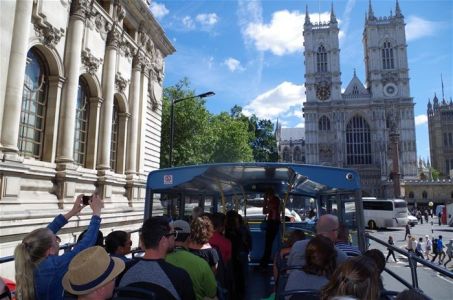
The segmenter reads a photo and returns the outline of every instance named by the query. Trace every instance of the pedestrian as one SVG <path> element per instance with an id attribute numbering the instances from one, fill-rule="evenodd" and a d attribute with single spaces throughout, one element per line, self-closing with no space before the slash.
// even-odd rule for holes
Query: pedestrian
<path id="1" fill-rule="evenodd" d="M 438 215 L 438 225 L 441 226 L 441 222 L 442 212 L 439 212 Z"/>
<path id="2" fill-rule="evenodd" d="M 409 239 L 411 234 L 410 229 L 410 225 L 408 224 L 406 224 L 405 229 L 405 236 L 404 240 L 406 240 L 407 236 L 409 236 Z"/>
<path id="3" fill-rule="evenodd" d="M 439 261 L 438 259 L 439 264 L 441 264 L 445 256 L 445 253 L 443 249 L 444 248 L 442 240 L 442 235 L 439 235 L 439 237 L 437 240 L 435 250 L 435 255 L 431 261 L 432 262 L 434 262 L 437 257 L 438 255 L 439 257 Z M 434 244 L 433 242 L 433 246 L 434 248 Z"/>
<path id="4" fill-rule="evenodd" d="M 425 238 L 426 239 L 425 244 L 425 251 L 426 259 L 430 260 L 429 259 L 429 256 L 432 249 L 432 242 L 430 238 L 429 239 L 429 235 L 426 235 Z"/>
<path id="5" fill-rule="evenodd" d="M 424 259 L 422 246 L 423 242 L 423 238 L 421 237 L 420 237 L 416 245 L 415 252 L 417 257 L 422 257 L 420 258 Z M 415 241 L 415 238 L 414 239 Z"/>
<path id="6" fill-rule="evenodd" d="M 448 255 L 448 260 L 444 263 L 444 267 L 446 267 L 448 262 L 449 263 L 452 259 L 453 255 L 453 239 L 450 239 L 449 243 L 445 246 L 447 246 L 446 254 Z"/>
<path id="7" fill-rule="evenodd" d="M 390 256 L 391 254 L 395 262 L 397 262 L 397 260 L 395 256 L 394 251 L 390 248 L 388 248 L 388 253 L 386 258 L 386 262 L 387 262 Z M 389 236 L 388 240 L 388 244 L 394 246 L 393 236 Z"/>
<path id="8" fill-rule="evenodd" d="M 433 233 L 434 232 L 433 227 L 433 221 L 431 221 L 431 232 Z"/>

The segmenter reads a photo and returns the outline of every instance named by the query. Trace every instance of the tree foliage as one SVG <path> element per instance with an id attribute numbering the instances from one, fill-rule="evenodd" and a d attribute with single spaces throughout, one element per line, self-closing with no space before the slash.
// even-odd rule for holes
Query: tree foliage
<path id="1" fill-rule="evenodd" d="M 250 117 L 244 116 L 241 107 L 236 105 L 231 109 L 230 114 L 224 112 L 217 115 L 212 114 L 205 108 L 205 100 L 194 97 L 196 92 L 191 90 L 189 81 L 186 77 L 174 86 L 164 88 L 163 99 L 161 141 L 161 167 L 170 167 L 170 113 L 172 100 L 186 99 L 174 104 L 174 128 L 173 151 L 173 166 L 178 166 L 205 163 L 261 161 L 277 161 L 276 142 L 273 133 L 273 123 L 269 120 L 259 120 L 254 114 Z"/>

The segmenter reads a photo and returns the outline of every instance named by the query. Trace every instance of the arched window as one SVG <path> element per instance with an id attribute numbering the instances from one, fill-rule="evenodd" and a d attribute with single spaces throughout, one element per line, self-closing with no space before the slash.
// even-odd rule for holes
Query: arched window
<path id="1" fill-rule="evenodd" d="M 25 73 L 21 112 L 19 128 L 18 147 L 20 154 L 26 157 L 33 157 L 38 160 L 42 160 L 42 155 L 46 113 L 47 109 L 48 85 L 48 70 L 40 54 L 35 49 L 31 49 L 27 54 L 27 61 Z"/>
<path id="2" fill-rule="evenodd" d="M 289 148 L 287 147 L 285 147 L 283 151 L 283 155 L 282 155 L 283 157 L 282 158 L 283 162 L 289 162 L 291 161 Z"/>
<path id="3" fill-rule="evenodd" d="M 296 162 L 300 162 L 301 160 L 301 151 L 299 147 L 295 147 L 293 154 L 294 161 Z"/>
<path id="4" fill-rule="evenodd" d="M 370 128 L 366 120 L 359 116 L 354 116 L 348 123 L 346 129 L 347 160 L 347 165 L 366 164 L 371 164 L 371 141 Z"/>
<path id="5" fill-rule="evenodd" d="M 324 115 L 319 120 L 319 130 L 322 131 L 326 131 L 330 130 L 330 119 Z"/>
<path id="6" fill-rule="evenodd" d="M 389 41 L 385 41 L 383 45 L 382 53 L 383 69 L 393 69 L 394 67 L 394 63 L 393 50 L 390 42 Z"/>
<path id="7" fill-rule="evenodd" d="M 112 115 L 112 128 L 111 137 L 110 158 L 110 166 L 113 171 L 117 171 L 117 157 L 118 147 L 119 125 L 119 114 L 118 105 L 118 101 L 115 97 Z"/>
<path id="8" fill-rule="evenodd" d="M 358 95 L 359 94 L 359 90 L 357 86 L 353 86 L 352 94 L 354 95 Z"/>
<path id="9" fill-rule="evenodd" d="M 80 77 L 79 80 L 78 92 L 76 108 L 75 130 L 74 143 L 74 162 L 80 165 L 84 166 L 87 152 L 88 121 L 89 115 L 89 92 L 87 83 L 83 77 Z"/>
<path id="10" fill-rule="evenodd" d="M 317 72 L 327 72 L 327 53 L 323 45 L 321 45 L 318 49 L 316 57 L 317 59 Z"/>
<path id="11" fill-rule="evenodd" d="M 408 193 L 410 194 L 407 196 L 411 199 L 415 198 L 414 197 L 414 193 L 412 191 Z"/>
<path id="12" fill-rule="evenodd" d="M 423 191 L 422 193 L 422 197 L 423 199 L 427 199 L 428 197 L 428 195 L 426 191 Z"/>

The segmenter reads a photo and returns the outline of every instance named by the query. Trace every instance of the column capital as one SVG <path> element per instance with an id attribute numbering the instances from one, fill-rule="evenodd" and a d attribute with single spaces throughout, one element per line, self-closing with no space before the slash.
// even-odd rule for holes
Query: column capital
<path id="1" fill-rule="evenodd" d="M 88 0 L 73 0 L 71 4 L 70 13 L 71 17 L 75 17 L 80 19 L 84 21 L 89 14 L 90 12 L 90 5 L 92 1 Z"/>
<path id="2" fill-rule="evenodd" d="M 145 56 L 141 51 L 137 51 L 137 54 L 133 57 L 132 66 L 133 70 L 139 70 L 141 71 L 144 66 L 145 68 L 146 61 Z"/>
<path id="3" fill-rule="evenodd" d="M 122 39 L 121 40 L 121 35 L 119 31 L 117 30 L 116 29 L 116 25 L 108 32 L 107 39 L 107 47 L 112 47 L 116 49 L 118 49 L 119 46 Z"/>

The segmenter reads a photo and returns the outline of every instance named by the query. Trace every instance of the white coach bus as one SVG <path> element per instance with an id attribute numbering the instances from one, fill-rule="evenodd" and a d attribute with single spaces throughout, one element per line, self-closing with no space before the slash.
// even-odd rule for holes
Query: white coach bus
<path id="1" fill-rule="evenodd" d="M 368 228 L 373 229 L 391 227 L 399 227 L 407 225 L 407 204 L 405 200 L 399 199 L 393 199 L 379 200 L 373 197 L 363 197 L 362 199 L 364 215 L 364 221 Z"/>

